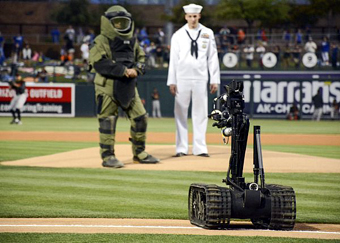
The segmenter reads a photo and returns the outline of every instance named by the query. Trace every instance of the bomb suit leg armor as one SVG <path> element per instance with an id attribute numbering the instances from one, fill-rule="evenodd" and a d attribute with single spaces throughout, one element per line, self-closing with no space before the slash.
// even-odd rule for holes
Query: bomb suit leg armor
<path id="1" fill-rule="evenodd" d="M 114 145 L 115 145 L 115 141 L 116 125 L 118 117 L 118 106 L 114 103 L 110 97 L 104 94 L 101 94 L 96 97 L 97 105 L 97 115 L 99 123 L 100 145 L 100 154 L 103 161 L 102 166 L 107 167 L 119 168 L 123 167 L 123 163 L 118 160 L 115 156 Z"/>

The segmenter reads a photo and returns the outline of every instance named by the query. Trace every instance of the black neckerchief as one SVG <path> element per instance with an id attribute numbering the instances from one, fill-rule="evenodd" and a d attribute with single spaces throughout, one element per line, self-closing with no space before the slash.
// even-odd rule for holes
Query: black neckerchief
<path id="1" fill-rule="evenodd" d="M 188 31 L 186 30 L 187 33 L 192 42 L 191 43 L 191 55 L 193 56 L 195 54 L 197 60 L 198 54 L 198 50 L 197 41 L 200 35 L 201 30 L 199 30 L 197 37 L 195 40 L 192 39 Z"/>

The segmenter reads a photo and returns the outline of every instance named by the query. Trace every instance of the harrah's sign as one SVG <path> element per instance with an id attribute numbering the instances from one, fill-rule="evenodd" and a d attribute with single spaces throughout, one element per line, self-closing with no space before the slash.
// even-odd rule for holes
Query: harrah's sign
<path id="1" fill-rule="evenodd" d="M 244 97 L 247 104 L 251 103 L 251 97 L 253 102 L 253 115 L 283 115 L 287 114 L 292 104 L 296 103 L 301 110 L 303 115 L 310 115 L 314 112 L 314 108 L 312 98 L 317 92 L 320 87 L 322 90 L 322 95 L 324 103 L 323 110 L 324 115 L 329 114 L 333 100 L 334 99 L 338 102 L 340 102 L 340 81 L 303 81 L 299 82 L 295 81 L 263 81 L 259 80 L 249 81 L 244 80 Z M 251 90 L 253 90 L 253 95 L 251 96 Z M 299 98 L 302 93 L 302 99 Z"/>

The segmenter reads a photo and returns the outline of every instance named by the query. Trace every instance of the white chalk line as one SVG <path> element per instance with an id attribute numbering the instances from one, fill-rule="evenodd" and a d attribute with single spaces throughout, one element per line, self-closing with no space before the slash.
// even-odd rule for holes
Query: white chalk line
<path id="1" fill-rule="evenodd" d="M 177 226 L 146 226 L 124 225 L 41 225 L 37 224 L 25 225 L 12 225 L 6 224 L 8 225 L 0 225 L 0 227 L 62 227 L 66 228 L 68 227 L 73 228 L 71 227 L 86 228 L 140 228 L 159 229 L 186 229 L 205 230 L 202 228 L 197 227 Z M 340 235 L 340 232 L 315 231 L 292 230 L 294 231 L 290 231 L 289 232 L 296 233 L 302 233 L 321 234 L 329 234 Z M 241 230 L 250 231 L 255 231 L 264 232 L 268 231 L 275 232 L 287 232 L 289 231 L 285 231 L 266 230 L 252 229 L 241 229 L 242 228 L 235 230 L 236 229 L 231 229 L 231 231 L 237 231 Z"/>

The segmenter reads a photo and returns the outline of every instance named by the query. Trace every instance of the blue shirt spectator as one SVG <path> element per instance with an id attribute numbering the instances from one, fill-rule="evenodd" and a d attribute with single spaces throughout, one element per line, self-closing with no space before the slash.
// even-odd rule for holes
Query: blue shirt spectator
<path id="1" fill-rule="evenodd" d="M 55 28 L 51 31 L 52 41 L 54 43 L 59 43 L 60 33 L 58 29 L 59 28 Z"/>
<path id="2" fill-rule="evenodd" d="M 22 36 L 19 34 L 20 35 L 16 36 L 13 37 L 14 45 L 17 44 L 19 44 L 20 51 L 23 47 L 23 44 L 24 40 L 23 36 Z"/>

